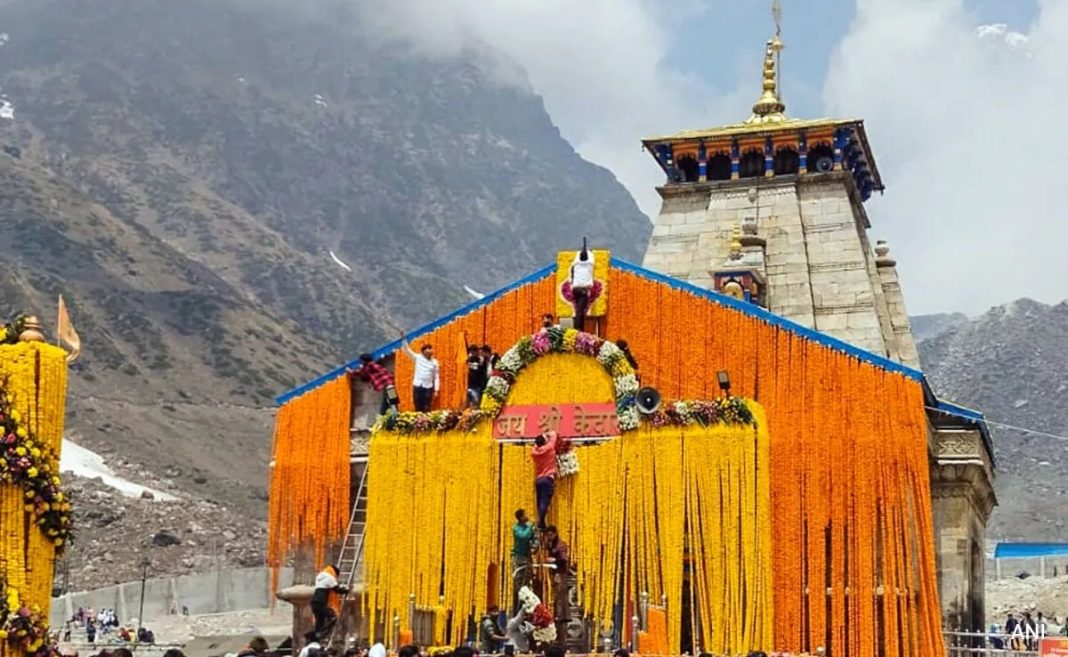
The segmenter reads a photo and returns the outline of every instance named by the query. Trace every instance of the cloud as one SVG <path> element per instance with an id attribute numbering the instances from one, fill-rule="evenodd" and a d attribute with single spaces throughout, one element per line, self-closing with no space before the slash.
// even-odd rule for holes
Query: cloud
<path id="1" fill-rule="evenodd" d="M 700 4 L 681 5 L 668 12 L 644 0 L 494 0 L 437 0 L 430 12 L 422 0 L 366 0 L 361 3 L 376 32 L 407 39 L 431 55 L 458 54 L 472 43 L 483 43 L 522 67 L 531 87 L 544 98 L 547 109 L 565 138 L 587 159 L 609 168 L 636 198 L 641 208 L 653 218 L 659 212 L 660 200 L 654 187 L 663 182 L 663 174 L 649 155 L 640 152 L 640 138 L 737 120 L 750 100 L 722 94 L 703 81 L 675 69 L 666 63 L 672 36 L 671 27 L 705 10 Z"/>
<path id="2" fill-rule="evenodd" d="M 1027 35 L 1016 31 L 1010 30 L 1006 23 L 989 24 L 981 25 L 976 28 L 976 35 L 983 39 L 992 39 L 996 41 L 1001 41 L 1013 48 L 1025 49 L 1028 41 Z"/>
<path id="3" fill-rule="evenodd" d="M 1063 198 L 1068 127 L 1062 117 L 1068 104 L 1068 41 L 1062 38 L 1068 23 L 1068 0 L 1043 0 L 1034 23 L 1026 28 L 978 24 L 959 0 L 859 0 L 856 18 L 831 61 L 824 89 L 824 100 L 832 114 L 863 117 L 888 191 L 867 204 L 875 236 L 889 239 L 897 259 L 910 312 L 917 313 L 959 309 L 971 313 L 1024 296 L 1052 303 L 1068 297 L 1068 261 L 1064 246 L 1068 233 Z"/>

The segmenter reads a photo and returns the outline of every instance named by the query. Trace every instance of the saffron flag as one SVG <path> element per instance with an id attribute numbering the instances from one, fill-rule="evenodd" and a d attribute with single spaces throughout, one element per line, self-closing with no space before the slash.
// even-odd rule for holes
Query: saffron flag
<path id="1" fill-rule="evenodd" d="M 74 327 L 70 320 L 62 295 L 60 294 L 58 304 L 57 335 L 58 340 L 70 347 L 70 353 L 68 356 L 68 362 L 73 362 L 79 357 L 81 349 L 81 344 L 80 337 Z"/>

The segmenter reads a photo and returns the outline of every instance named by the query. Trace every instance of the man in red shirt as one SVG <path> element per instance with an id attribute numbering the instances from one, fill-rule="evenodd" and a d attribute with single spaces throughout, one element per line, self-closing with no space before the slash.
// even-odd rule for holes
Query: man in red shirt
<path id="1" fill-rule="evenodd" d="M 357 369 L 348 371 L 350 378 L 359 378 L 365 382 L 369 382 L 374 390 L 383 393 L 380 409 L 380 416 L 390 410 L 394 415 L 397 411 L 398 397 L 395 386 L 395 381 L 392 373 L 374 360 L 371 354 L 360 354 L 361 366 Z"/>
<path id="2" fill-rule="evenodd" d="M 557 431 L 548 431 L 535 438 L 535 444 L 531 452 L 535 467 L 535 481 L 538 519 L 538 528 L 544 530 L 546 526 L 545 521 L 554 491 L 554 484 L 557 473 L 556 453 L 557 439 Z"/>

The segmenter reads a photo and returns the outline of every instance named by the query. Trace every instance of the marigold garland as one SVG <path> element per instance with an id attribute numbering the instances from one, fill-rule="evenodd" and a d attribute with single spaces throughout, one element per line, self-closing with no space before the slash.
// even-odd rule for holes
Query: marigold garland
<path id="1" fill-rule="evenodd" d="M 882 652 L 923 657 L 942 654 L 923 397 L 921 383 L 820 345 L 790 330 L 743 314 L 717 302 L 614 267 L 608 275 L 614 298 L 600 327 L 606 334 L 625 338 L 641 367 L 642 384 L 657 388 L 665 398 L 708 398 L 716 389 L 715 371 L 728 370 L 735 394 L 756 399 L 766 409 L 771 441 L 769 477 L 775 582 L 775 650 L 799 652 L 823 646 L 830 652 L 862 657 Z M 880 606 L 879 599 L 894 599 L 894 604 Z M 895 590 L 895 598 L 877 592 Z"/>
<path id="2" fill-rule="evenodd" d="M 750 410 L 740 397 L 722 397 L 716 399 L 691 401 L 681 400 L 666 404 L 663 409 L 652 413 L 639 415 L 640 422 L 659 426 L 686 426 L 692 424 L 707 426 L 718 423 L 737 424 L 751 424 L 753 420 Z M 473 431 L 481 422 L 492 418 L 486 413 L 477 409 L 443 410 L 427 412 L 405 412 L 380 416 L 373 427 L 372 431 L 385 430 L 405 434 L 458 430 L 463 431 Z"/>
<path id="3" fill-rule="evenodd" d="M 14 587 L 6 587 L 4 581 L 0 578 L 0 653 L 5 655 L 9 652 L 13 655 L 21 654 L 30 657 L 55 657 L 60 654 L 55 644 L 51 642 L 47 617 L 39 605 L 26 603 Z"/>
<path id="4" fill-rule="evenodd" d="M 703 627 L 731 650 L 770 645 L 772 624 L 768 490 L 760 489 L 756 472 L 766 470 L 768 442 L 764 431 L 740 422 L 705 425 L 690 416 L 684 424 L 644 425 L 643 429 L 595 446 L 575 447 L 585 464 L 580 472 L 558 481 L 550 518 L 570 545 L 586 612 L 603 628 L 611 623 L 613 606 L 623 593 L 618 586 L 620 572 L 655 599 L 667 592 L 669 608 L 681 608 L 685 545 L 712 546 L 717 537 L 743 535 L 744 545 L 721 552 L 708 548 L 692 558 L 715 560 L 704 570 L 723 585 L 702 584 L 698 611 Z M 491 570 L 509 572 L 513 510 L 533 507 L 533 474 L 528 447 L 498 444 L 491 438 L 489 422 L 474 429 L 401 433 L 379 426 L 371 440 L 371 491 L 368 509 L 365 597 L 367 612 L 382 621 L 398 615 L 406 628 L 409 593 L 416 593 L 416 605 L 428 605 L 442 595 L 453 614 L 453 633 L 463 631 L 467 614 L 480 614 L 493 598 L 504 606 L 511 606 L 511 576 L 498 577 L 492 596 L 487 592 Z M 611 400 L 615 394 L 610 373 L 590 357 L 560 352 L 531 362 L 512 387 L 509 403 L 521 404 Z M 664 643 L 680 643 L 682 615 L 672 614 L 664 623 Z M 738 399 L 728 406 L 752 421 L 754 407 Z M 724 498 L 732 485 L 751 492 Z M 745 620 L 742 627 L 731 629 L 728 618 Z M 444 535 L 444 546 L 426 537 Z M 482 520 L 487 511 L 494 515 L 489 525 Z"/>
<path id="5" fill-rule="evenodd" d="M 62 440 L 67 368 L 66 353 L 58 347 L 35 342 L 0 345 L 0 657 L 46 657 L 55 653 L 47 639 L 47 619 L 50 606 L 55 553 L 70 538 L 70 501 L 59 489 L 58 456 Z M 4 328 L 4 337 L 12 333 Z"/>
<path id="6" fill-rule="evenodd" d="M 25 510 L 36 518 L 35 523 L 48 537 L 60 552 L 71 535 L 71 504 L 65 493 L 60 489 L 59 462 L 58 456 L 52 448 L 39 440 L 34 431 L 28 430 L 8 391 L 10 380 L 0 380 L 0 483 L 15 484 L 23 490 Z"/>
<path id="7" fill-rule="evenodd" d="M 289 402 L 280 409 L 276 419 L 269 489 L 267 562 L 272 574 L 271 590 L 277 590 L 279 570 L 295 550 L 307 549 L 313 552 L 316 566 L 323 564 L 328 556 L 327 551 L 345 535 L 349 515 L 350 475 L 350 419 L 351 389 L 347 377 L 342 376 Z"/>
<path id="8" fill-rule="evenodd" d="M 919 382 L 816 343 L 787 328 L 755 318 L 701 296 L 613 267 L 607 277 L 613 301 L 598 323 L 601 335 L 626 339 L 641 368 L 641 383 L 658 389 L 665 399 L 707 399 L 717 394 L 716 370 L 728 370 L 735 394 L 755 399 L 768 410 L 765 425 L 772 437 L 767 478 L 758 478 L 770 500 L 766 523 L 777 548 L 769 557 L 774 578 L 774 649 L 797 654 L 820 647 L 854 656 L 882 653 L 916 656 L 941 653 L 939 610 L 922 389 Z M 445 348 L 461 332 L 469 343 L 512 344 L 536 328 L 539 315 L 555 304 L 555 279 L 549 276 L 511 291 L 475 311 L 443 325 L 420 339 Z M 498 529 L 508 526 L 512 506 L 533 504 L 532 488 L 511 480 L 509 450 L 504 450 Z M 644 501 L 608 478 L 603 485 L 617 492 L 610 502 L 629 508 Z M 700 587 L 733 598 L 738 593 L 704 574 L 697 578 Z M 647 551 L 625 553 L 625 566 L 633 572 L 649 564 Z M 462 406 L 462 391 L 443 390 L 441 402 L 445 408 Z M 514 477 L 528 478 L 526 454 L 520 449 L 515 459 Z M 411 363 L 401 357 L 396 368 L 399 384 L 411 379 Z M 600 474 L 583 452 L 583 469 L 576 482 Z M 588 600 L 603 583 L 587 581 L 582 594 Z M 615 532 L 619 514 L 596 525 Z M 399 385 L 405 408 L 412 408 L 408 386 Z M 560 341 L 566 351 L 575 351 L 577 335 Z M 626 460 L 641 454 L 626 446 L 617 457 Z"/>

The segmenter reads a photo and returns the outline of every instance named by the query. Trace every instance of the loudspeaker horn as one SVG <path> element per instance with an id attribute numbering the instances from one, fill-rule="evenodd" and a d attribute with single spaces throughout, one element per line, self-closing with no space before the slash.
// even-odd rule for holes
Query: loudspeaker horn
<path id="1" fill-rule="evenodd" d="M 830 172 L 833 168 L 833 159 L 827 156 L 822 156 L 817 159 L 815 166 L 816 171 L 821 172 Z"/>
<path id="2" fill-rule="evenodd" d="M 661 397 L 659 392 L 655 389 L 651 387 L 644 387 L 639 390 L 636 396 L 636 403 L 639 411 L 644 414 L 651 414 L 657 411 L 661 403 Z"/>

